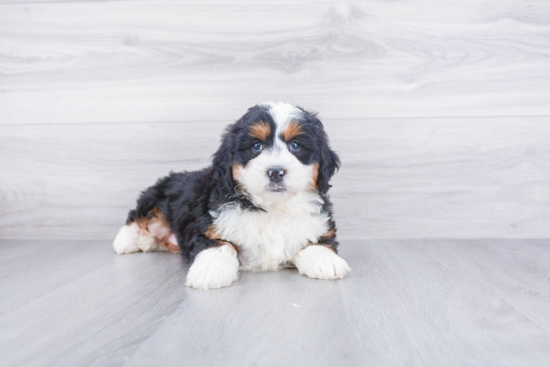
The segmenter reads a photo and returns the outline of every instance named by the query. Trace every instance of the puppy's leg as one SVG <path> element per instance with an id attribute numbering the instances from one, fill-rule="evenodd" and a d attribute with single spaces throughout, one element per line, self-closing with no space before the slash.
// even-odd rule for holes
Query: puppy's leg
<path id="1" fill-rule="evenodd" d="M 234 247 L 227 242 L 219 241 L 220 246 L 212 247 L 203 250 L 197 255 L 188 272 L 186 285 L 190 287 L 206 290 L 211 289 L 215 289 L 230 286 L 238 277 L 239 262 L 237 257 L 237 253 Z"/>
<path id="2" fill-rule="evenodd" d="M 115 251 L 119 254 L 138 252 L 140 251 L 147 252 L 160 250 L 175 253 L 180 253 L 179 248 L 172 238 L 176 238 L 172 234 L 169 223 L 161 212 L 156 207 L 145 215 L 147 216 L 137 217 L 135 220 L 131 218 L 129 224 L 121 228 L 113 244 Z"/>
<path id="3" fill-rule="evenodd" d="M 117 254 L 125 254 L 143 251 L 145 252 L 154 251 L 158 249 L 157 241 L 152 237 L 142 234 L 138 225 L 134 222 L 124 226 L 120 229 L 113 243 L 113 247 Z"/>
<path id="4" fill-rule="evenodd" d="M 177 243 L 177 240 L 174 234 L 170 234 L 172 235 L 167 239 L 163 239 L 160 243 L 159 241 L 159 249 L 162 251 L 170 252 L 175 254 L 180 253 L 180 249 Z"/>
<path id="5" fill-rule="evenodd" d="M 332 248 L 317 244 L 312 244 L 307 246 L 294 255 L 293 260 L 292 260 L 300 274 L 304 274 L 311 278 L 322 279 L 341 279 L 347 275 L 351 270 L 346 261 L 337 255 Z"/>

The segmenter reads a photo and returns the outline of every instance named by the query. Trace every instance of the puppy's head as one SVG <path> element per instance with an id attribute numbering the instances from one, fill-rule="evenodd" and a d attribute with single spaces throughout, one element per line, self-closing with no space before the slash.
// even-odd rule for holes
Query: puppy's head
<path id="1" fill-rule="evenodd" d="M 242 118 L 228 127 L 222 139 L 222 144 L 214 156 L 213 162 L 216 175 L 232 190 L 237 187 L 254 197 L 269 201 L 283 201 L 301 191 L 317 190 L 325 194 L 329 188 L 329 181 L 340 164 L 339 158 L 329 147 L 327 137 L 322 124 L 313 114 L 285 102 L 267 102 L 250 108 Z"/>

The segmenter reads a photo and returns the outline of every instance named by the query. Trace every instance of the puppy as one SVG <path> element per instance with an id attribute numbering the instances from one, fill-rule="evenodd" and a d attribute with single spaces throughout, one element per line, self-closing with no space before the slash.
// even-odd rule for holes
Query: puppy
<path id="1" fill-rule="evenodd" d="M 238 279 L 238 271 L 274 271 L 284 267 L 296 267 L 300 274 L 319 279 L 341 279 L 350 272 L 349 264 L 337 255 L 336 227 L 332 215 L 332 207 L 327 194 L 330 179 L 340 165 L 339 157 L 330 148 L 322 124 L 314 114 L 284 102 L 269 102 L 254 106 L 237 122 L 227 127 L 210 167 L 195 172 L 171 173 L 143 192 L 138 200 L 136 209 L 130 211 L 125 225 L 120 230 L 114 241 L 114 249 L 119 254 L 160 250 L 174 253 L 183 252 L 192 262 L 187 277 L 187 286 L 200 289 L 214 289 L 228 286 Z"/>

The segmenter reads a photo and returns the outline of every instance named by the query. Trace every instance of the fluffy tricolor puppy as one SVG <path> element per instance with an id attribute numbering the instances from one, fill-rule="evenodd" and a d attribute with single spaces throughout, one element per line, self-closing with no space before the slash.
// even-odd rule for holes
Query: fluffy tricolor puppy
<path id="1" fill-rule="evenodd" d="M 350 271 L 348 263 L 337 255 L 336 229 L 327 192 L 330 188 L 329 180 L 339 166 L 339 158 L 330 148 L 322 124 L 314 114 L 284 102 L 268 102 L 252 107 L 239 121 L 228 126 L 222 138 L 221 145 L 213 157 L 212 166 L 196 172 L 171 173 L 143 192 L 137 202 L 137 208 L 130 211 L 126 224 L 120 230 L 114 242 L 114 248 L 119 254 L 160 250 L 176 253 L 182 252 L 193 261 L 187 276 L 187 285 L 198 289 L 213 289 L 228 286 L 238 278 L 238 271 L 273 271 L 285 267 L 296 267 L 301 274 L 320 279 L 341 279 Z"/>

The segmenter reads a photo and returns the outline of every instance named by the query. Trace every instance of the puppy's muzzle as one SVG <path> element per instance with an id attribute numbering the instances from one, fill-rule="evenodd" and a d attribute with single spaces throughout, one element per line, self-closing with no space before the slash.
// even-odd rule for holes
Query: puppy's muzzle
<path id="1" fill-rule="evenodd" d="M 283 179 L 285 174 L 285 170 L 281 167 L 273 167 L 267 170 L 267 175 L 270 181 L 274 183 L 278 183 L 282 182 Z"/>

